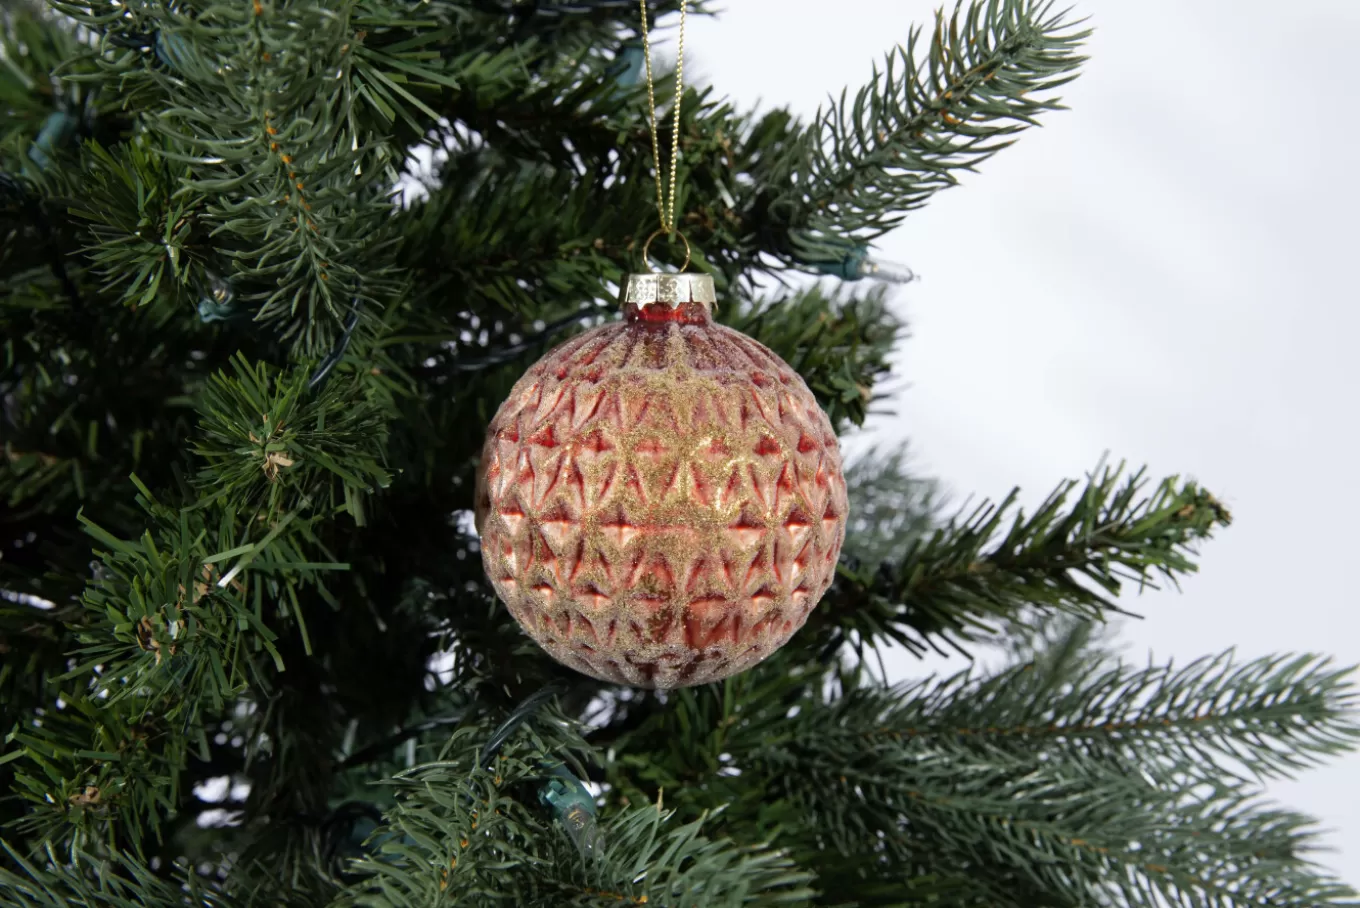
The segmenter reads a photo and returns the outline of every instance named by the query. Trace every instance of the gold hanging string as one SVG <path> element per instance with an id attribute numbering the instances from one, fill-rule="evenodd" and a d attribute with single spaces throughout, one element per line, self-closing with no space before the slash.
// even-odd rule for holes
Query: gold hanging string
<path id="1" fill-rule="evenodd" d="M 646 246 L 659 234 L 676 234 L 675 207 L 679 145 L 686 15 L 688 0 L 682 0 L 680 7 L 680 24 L 676 68 L 676 83 L 672 137 L 671 162 L 669 177 L 669 197 L 663 200 L 663 169 L 657 129 L 656 105 L 649 34 L 647 0 L 639 0 L 641 10 L 642 28 L 649 106 L 649 118 L 656 172 L 657 207 L 661 227 L 648 240 Z M 686 259 L 681 271 L 689 264 L 688 245 L 686 240 Z M 646 264 L 646 247 L 644 247 L 644 264 Z"/>

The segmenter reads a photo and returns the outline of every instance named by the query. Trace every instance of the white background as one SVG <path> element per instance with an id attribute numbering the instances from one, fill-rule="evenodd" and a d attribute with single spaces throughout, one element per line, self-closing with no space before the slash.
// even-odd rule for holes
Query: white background
<path id="1" fill-rule="evenodd" d="M 1148 594 L 1131 606 L 1146 617 L 1121 632 L 1131 657 L 1187 660 L 1235 646 L 1243 658 L 1285 651 L 1330 653 L 1345 665 L 1360 662 L 1360 628 L 1351 567 L 1358 564 L 1354 516 L 1360 509 L 1355 398 L 1360 386 L 1360 297 L 1353 285 L 1360 193 L 1355 62 L 1360 4 L 1351 0 L 1146 2 L 1079 0 L 1074 13 L 1095 27 L 1083 76 L 1060 92 L 1072 111 L 1051 114 L 954 189 L 943 192 L 879 245 L 882 257 L 905 263 L 925 277 L 895 296 L 914 333 L 899 353 L 899 375 L 909 382 L 892 417 L 876 421 L 874 440 L 910 439 L 920 473 L 940 477 L 959 501 L 970 494 L 1000 498 L 1017 484 L 1032 505 L 1064 478 L 1081 478 L 1107 450 L 1154 475 L 1193 475 L 1229 506 L 1236 522 L 1203 550 L 1200 572 L 1176 591 Z M 907 36 L 911 23 L 930 24 L 933 5 L 915 0 L 730 0 L 719 19 L 690 20 L 690 70 L 744 107 L 786 105 L 808 118 L 830 93 L 868 81 L 872 63 Z M 1354 755 L 1269 789 L 1274 798 L 1321 819 L 1331 851 L 1319 861 L 1360 886 L 1360 758 Z M 941 669 L 897 652 L 889 670 L 901 679 Z"/>

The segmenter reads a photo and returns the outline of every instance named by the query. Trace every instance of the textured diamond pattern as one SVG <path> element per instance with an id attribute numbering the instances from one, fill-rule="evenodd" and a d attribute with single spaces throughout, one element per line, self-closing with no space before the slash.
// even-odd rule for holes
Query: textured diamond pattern
<path id="1" fill-rule="evenodd" d="M 802 379 L 768 349 L 732 329 L 712 324 L 644 324 L 619 322 L 579 335 L 548 354 L 522 377 L 491 423 L 482 458 L 476 511 L 485 567 L 500 597 L 523 628 L 554 658 L 590 676 L 632 686 L 670 688 L 711 682 L 747 669 L 788 641 L 829 586 L 845 533 L 847 501 L 838 444 L 831 426 Z"/>

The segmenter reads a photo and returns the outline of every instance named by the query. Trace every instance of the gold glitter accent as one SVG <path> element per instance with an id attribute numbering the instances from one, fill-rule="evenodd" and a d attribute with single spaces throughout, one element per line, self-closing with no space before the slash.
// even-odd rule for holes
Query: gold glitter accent
<path id="1" fill-rule="evenodd" d="M 847 498 L 836 434 L 802 379 L 767 348 L 734 330 L 713 323 L 631 322 L 608 324 L 571 339 L 545 356 L 520 379 L 490 425 L 479 471 L 476 515 L 485 567 L 500 598 L 527 633 L 558 661 L 601 680 L 647 688 L 674 688 L 716 681 L 751 667 L 788 641 L 830 585 L 845 533 Z"/>

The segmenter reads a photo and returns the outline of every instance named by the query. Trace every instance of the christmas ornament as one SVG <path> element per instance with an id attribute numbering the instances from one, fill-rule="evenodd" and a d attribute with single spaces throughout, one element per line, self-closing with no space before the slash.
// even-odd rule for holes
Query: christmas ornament
<path id="1" fill-rule="evenodd" d="M 578 335 L 547 354 L 521 378 L 490 424 L 478 484 L 476 518 L 486 570 L 500 598 L 526 632 L 559 662 L 603 680 L 643 687 L 672 688 L 716 681 L 749 668 L 783 645 L 800 626 L 831 583 L 845 532 L 847 501 L 837 438 L 803 379 L 766 347 L 710 319 L 715 289 L 710 275 L 629 275 L 621 295 L 625 319 Z"/>
<path id="2" fill-rule="evenodd" d="M 847 497 L 836 435 L 802 378 L 765 346 L 711 320 L 716 291 L 711 275 L 630 274 L 620 287 L 624 320 L 591 330 L 553 349 L 521 378 L 490 424 L 479 468 L 475 514 L 485 568 L 500 598 L 524 630 L 559 662 L 602 680 L 650 688 L 673 688 L 716 681 L 750 668 L 789 640 L 830 585 L 845 535 Z M 653 238 L 676 231 L 675 206 L 686 3 L 682 7 L 668 197 L 664 203 L 645 0 L 640 0 L 660 229 L 643 245 L 643 261 Z"/>

